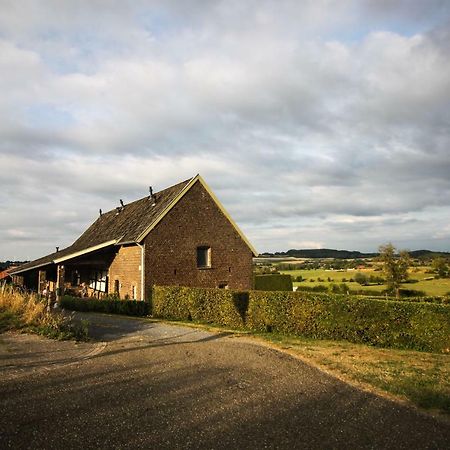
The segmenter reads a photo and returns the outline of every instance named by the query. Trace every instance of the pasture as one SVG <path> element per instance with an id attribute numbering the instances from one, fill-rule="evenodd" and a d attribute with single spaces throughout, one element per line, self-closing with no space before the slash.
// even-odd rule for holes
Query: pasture
<path id="1" fill-rule="evenodd" d="M 378 291 L 386 289 L 386 284 L 371 284 L 363 286 L 354 281 L 356 274 L 359 272 L 367 276 L 383 277 L 383 273 L 377 270 L 364 268 L 364 269 L 330 270 L 321 269 L 299 270 L 280 270 L 280 273 L 291 275 L 295 279 L 299 276 L 303 277 L 303 282 L 294 281 L 294 287 L 299 286 L 313 287 L 319 285 L 328 287 L 333 283 L 337 284 L 346 283 L 351 290 L 356 290 L 360 289 Z M 409 270 L 409 281 L 402 284 L 402 288 L 423 291 L 428 295 L 433 296 L 441 296 L 450 292 L 450 278 L 431 279 L 434 275 L 426 272 L 431 269 L 425 265 L 418 267 L 414 267 Z"/>

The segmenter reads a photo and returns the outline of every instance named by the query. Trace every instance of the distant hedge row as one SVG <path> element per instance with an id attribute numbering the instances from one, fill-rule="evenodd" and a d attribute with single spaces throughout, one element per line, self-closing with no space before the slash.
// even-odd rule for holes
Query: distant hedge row
<path id="1" fill-rule="evenodd" d="M 153 292 L 153 317 L 183 320 L 192 320 L 218 324 L 234 328 L 295 334 L 308 337 L 324 339 L 340 339 L 384 347 L 391 347 L 443 352 L 450 352 L 450 306 L 438 304 L 398 301 L 333 294 L 319 294 L 307 292 L 265 292 L 261 291 L 239 292 L 227 290 L 155 286 Z"/>
<path id="2" fill-rule="evenodd" d="M 254 276 L 254 290 L 271 291 L 293 291 L 293 286 L 292 277 L 287 274 L 262 274 Z"/>
<path id="3" fill-rule="evenodd" d="M 151 314 L 151 303 L 146 301 L 126 300 L 96 299 L 90 298 L 82 298 L 67 296 L 63 296 L 61 300 L 61 307 L 71 310 L 80 311 L 102 312 L 103 313 L 120 314 L 134 316 L 145 316 Z"/>

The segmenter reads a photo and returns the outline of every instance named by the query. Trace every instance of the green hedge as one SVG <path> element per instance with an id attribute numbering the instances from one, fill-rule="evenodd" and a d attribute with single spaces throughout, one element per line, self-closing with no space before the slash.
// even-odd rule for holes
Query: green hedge
<path id="1" fill-rule="evenodd" d="M 248 293 L 245 293 L 223 289 L 192 288 L 175 286 L 154 286 L 152 295 L 153 307 L 153 316 L 161 318 L 180 320 L 191 320 L 211 323 L 236 328 L 242 328 L 245 321 L 245 316 L 248 304 Z"/>
<path id="2" fill-rule="evenodd" d="M 61 307 L 66 309 L 78 311 L 87 311 L 107 313 L 128 315 L 133 316 L 148 316 L 151 312 L 151 303 L 146 301 L 126 300 L 118 300 L 104 299 L 106 300 L 87 298 L 82 298 L 67 296 L 63 296 L 61 300 Z"/>
<path id="3" fill-rule="evenodd" d="M 271 331 L 323 339 L 336 339 L 379 346 L 443 352 L 450 352 L 450 306 L 430 303 L 419 303 L 333 294 L 323 294 L 304 292 L 271 292 L 253 291 L 244 293 L 226 290 L 177 287 L 164 287 L 156 286 L 153 292 L 153 313 L 155 317 L 184 320 L 192 320 L 213 323 L 240 329 L 247 329 L 263 332 Z"/>
<path id="4" fill-rule="evenodd" d="M 270 291 L 292 291 L 293 289 L 292 276 L 285 274 L 263 274 L 259 275 L 254 275 L 254 282 L 255 290 Z"/>
<path id="5" fill-rule="evenodd" d="M 450 306 L 426 303 L 399 302 L 379 299 L 340 295 L 322 295 L 306 293 L 262 292 L 250 292 L 247 326 L 256 331 L 272 331 L 325 339 L 340 339 L 384 347 L 406 348 L 433 351 L 450 351 Z"/>

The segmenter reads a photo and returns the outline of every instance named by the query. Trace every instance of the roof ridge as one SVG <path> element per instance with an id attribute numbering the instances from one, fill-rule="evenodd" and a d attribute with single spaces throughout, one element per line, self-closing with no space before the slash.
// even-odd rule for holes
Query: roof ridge
<path id="1" fill-rule="evenodd" d="M 154 195 L 156 195 L 161 194 L 170 189 L 172 189 L 179 185 L 185 185 L 191 181 L 191 180 L 196 177 L 192 177 L 192 178 L 184 180 L 184 181 L 177 183 L 154 193 Z M 124 207 L 130 206 L 135 204 L 148 198 L 150 197 L 149 193 L 148 195 L 132 201 L 128 203 L 124 202 Z M 116 207 L 112 209 L 101 213 L 103 214 L 101 215 L 106 215 L 117 211 L 117 207 Z M 183 189 L 182 187 L 180 190 Z"/>

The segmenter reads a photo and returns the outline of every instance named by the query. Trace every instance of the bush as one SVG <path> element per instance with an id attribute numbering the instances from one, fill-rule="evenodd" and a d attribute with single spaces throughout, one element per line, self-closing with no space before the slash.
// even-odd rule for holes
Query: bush
<path id="1" fill-rule="evenodd" d="M 368 283 L 368 279 L 366 275 L 360 272 L 357 272 L 354 278 L 355 282 L 361 285 L 367 285 Z"/>
<path id="2" fill-rule="evenodd" d="M 329 290 L 330 292 L 335 293 L 348 294 L 350 291 L 349 287 L 344 283 L 340 283 L 338 286 L 336 283 L 332 283 L 331 285 L 330 283 Z"/>
<path id="3" fill-rule="evenodd" d="M 290 275 L 282 274 L 272 274 L 268 275 L 255 275 L 254 280 L 255 290 L 274 291 L 292 291 L 293 289 L 292 279 Z"/>
<path id="4" fill-rule="evenodd" d="M 164 318 L 186 320 L 193 320 L 218 324 L 240 329 L 248 329 L 261 332 L 273 331 L 322 339 L 336 339 L 384 347 L 391 347 L 444 352 L 450 352 L 450 307 L 445 305 L 389 300 L 327 293 L 323 294 L 307 292 L 266 292 L 262 291 L 238 292 L 227 290 L 159 286 L 154 288 L 154 316 Z"/>
<path id="5" fill-rule="evenodd" d="M 400 298 L 401 297 L 425 297 L 426 295 L 427 294 L 423 291 L 411 289 L 399 289 Z"/>
<path id="6" fill-rule="evenodd" d="M 63 296 L 61 300 L 61 307 L 66 309 L 87 312 L 85 311 L 97 312 L 135 316 L 146 316 L 151 314 L 151 303 L 147 301 L 126 300 L 104 299 L 81 298 L 68 296 Z"/>
<path id="7" fill-rule="evenodd" d="M 320 292 L 326 292 L 328 291 L 328 287 L 324 285 L 315 285 L 313 286 L 299 286 L 297 287 L 297 291 Z"/>

